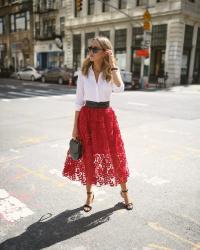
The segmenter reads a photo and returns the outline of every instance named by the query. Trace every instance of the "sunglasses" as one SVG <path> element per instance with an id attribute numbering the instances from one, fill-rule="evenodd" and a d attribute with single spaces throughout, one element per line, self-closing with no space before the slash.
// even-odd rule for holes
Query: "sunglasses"
<path id="1" fill-rule="evenodd" d="M 97 47 L 93 47 L 91 46 L 89 47 L 88 48 L 88 52 L 92 52 L 91 51 L 95 54 L 102 50 L 104 49 L 102 49 Z"/>

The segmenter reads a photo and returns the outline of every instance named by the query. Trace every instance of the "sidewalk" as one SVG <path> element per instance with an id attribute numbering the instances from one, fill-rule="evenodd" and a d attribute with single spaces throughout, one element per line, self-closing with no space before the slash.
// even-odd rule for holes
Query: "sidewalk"
<path id="1" fill-rule="evenodd" d="M 187 85 L 183 85 L 173 86 L 165 88 L 156 88 L 156 85 L 152 83 L 150 83 L 148 87 L 148 88 L 143 89 L 142 91 L 162 91 L 173 92 L 190 93 L 195 93 L 200 94 L 200 83 L 193 84 Z"/>

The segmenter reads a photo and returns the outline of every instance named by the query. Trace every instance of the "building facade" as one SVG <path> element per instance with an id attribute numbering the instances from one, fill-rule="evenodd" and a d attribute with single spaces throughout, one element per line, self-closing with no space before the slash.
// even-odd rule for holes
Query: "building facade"
<path id="1" fill-rule="evenodd" d="M 34 7 L 33 5 L 35 20 L 35 37 L 34 52 L 35 50 L 34 57 L 34 64 L 41 69 L 64 66 L 64 55 L 65 53 L 62 47 L 57 46 L 56 41 L 62 43 L 65 35 L 65 28 L 66 4 L 66 0 L 34 0 Z"/>
<path id="2" fill-rule="evenodd" d="M 77 12 L 76 7 L 76 1 L 70 0 L 66 0 L 67 8 L 66 7 L 65 34 L 65 39 L 64 43 L 65 57 L 64 62 L 70 67 L 79 68 L 87 52 L 87 48 L 92 38 L 98 35 L 103 35 L 109 37 L 113 45 L 116 58 L 117 58 L 119 67 L 123 70 L 132 71 L 135 77 L 139 77 L 141 68 L 141 58 L 136 57 L 134 52 L 141 47 L 141 39 L 137 39 L 143 34 L 143 15 L 147 6 L 152 18 L 151 41 L 151 50 L 150 60 L 146 60 L 149 65 L 149 80 L 153 82 L 161 75 L 167 72 L 168 76 L 167 85 L 191 83 L 200 81 L 200 0 L 108 0 L 106 6 L 102 1 L 86 0 L 82 1 L 82 11 Z"/>
<path id="3" fill-rule="evenodd" d="M 111 40 L 120 69 L 133 72 L 133 76 L 139 78 L 141 71 L 141 58 L 136 56 L 136 51 L 141 48 L 143 31 L 143 15 L 147 7 L 151 15 L 152 26 L 151 31 L 150 58 L 145 59 L 150 82 L 155 82 L 158 76 L 168 73 L 168 85 L 200 82 L 200 0 L 103 0 L 82 0 L 82 10 L 78 12 L 76 6 L 76 0 L 0 0 L 0 68 L 11 68 L 15 70 L 30 65 L 44 69 L 45 68 L 65 66 L 76 69 L 81 67 L 81 63 L 87 54 L 87 48 L 92 38 L 99 35 L 106 36 Z"/>
<path id="4" fill-rule="evenodd" d="M 3 69 L 18 70 L 18 69 L 28 65 L 33 65 L 34 62 L 33 57 L 33 50 L 34 46 L 33 39 L 33 20 L 32 5 L 32 1 L 24 0 L 19 1 L 9 0 L 0 0 L 0 69 L 3 70 Z"/>

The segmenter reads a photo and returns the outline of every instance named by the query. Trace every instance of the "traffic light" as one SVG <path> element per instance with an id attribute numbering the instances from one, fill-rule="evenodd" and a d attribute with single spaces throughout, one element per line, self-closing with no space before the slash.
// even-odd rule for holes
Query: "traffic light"
<path id="1" fill-rule="evenodd" d="M 150 31 L 151 29 L 151 15 L 148 10 L 148 9 L 144 12 L 143 17 L 143 27 L 144 31 Z"/>
<path id="2" fill-rule="evenodd" d="M 82 9 L 82 0 L 76 0 L 76 8 L 79 13 Z"/>

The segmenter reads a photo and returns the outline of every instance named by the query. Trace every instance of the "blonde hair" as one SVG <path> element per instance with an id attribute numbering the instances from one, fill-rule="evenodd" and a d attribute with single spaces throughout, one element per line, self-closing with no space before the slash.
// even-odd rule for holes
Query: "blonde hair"
<path id="1" fill-rule="evenodd" d="M 94 38 L 93 37 L 92 42 L 95 41 L 96 41 L 103 50 L 109 49 L 113 50 L 113 49 L 112 45 L 110 41 L 107 37 L 99 36 Z M 108 82 L 111 80 L 111 68 L 109 63 L 109 59 L 107 56 L 103 58 L 102 68 L 103 76 Z M 83 62 L 81 70 L 83 75 L 88 76 L 88 73 L 90 66 L 94 63 L 90 61 L 89 57 L 86 57 Z"/>

